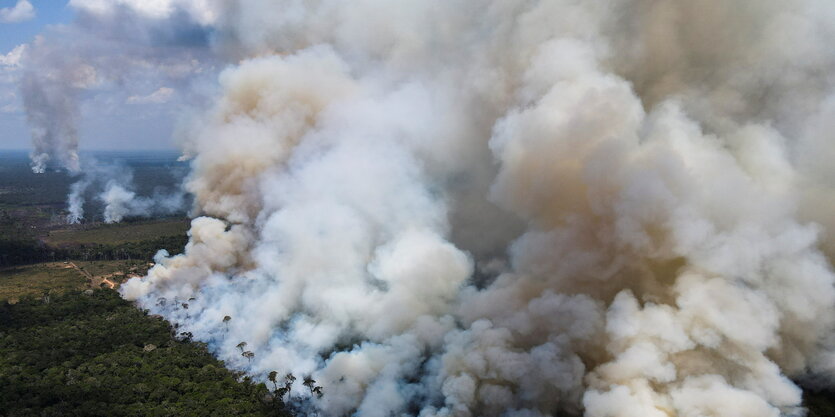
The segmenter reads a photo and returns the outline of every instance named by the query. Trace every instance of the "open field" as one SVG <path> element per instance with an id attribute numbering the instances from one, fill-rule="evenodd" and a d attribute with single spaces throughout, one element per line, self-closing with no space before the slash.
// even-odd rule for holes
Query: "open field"
<path id="1" fill-rule="evenodd" d="M 10 267 L 0 269 L 0 303 L 9 300 L 16 300 L 27 295 L 39 296 L 48 291 L 52 293 L 61 293 L 74 290 L 80 290 L 88 287 L 88 279 L 70 265 L 63 262 L 53 262 L 30 265 Z"/>
<path id="2" fill-rule="evenodd" d="M 110 261 L 72 261 L 80 269 L 94 276 L 111 275 L 122 275 L 127 276 L 131 274 L 144 275 L 147 271 L 149 263 L 143 261 L 133 260 L 112 260 Z"/>
<path id="3" fill-rule="evenodd" d="M 184 219 L 171 219 L 169 220 L 155 220 L 131 223 L 103 224 L 92 227 L 70 227 L 57 229 L 49 231 L 43 239 L 46 243 L 59 246 L 69 244 L 117 244 L 155 239 L 164 236 L 185 236 L 190 223 Z"/>
<path id="4" fill-rule="evenodd" d="M 98 289 L 104 284 L 111 288 L 115 288 L 130 277 L 145 274 L 149 266 L 148 262 L 135 260 L 97 261 L 75 261 L 39 263 L 28 265 L 0 268 L 0 302 L 14 301 L 26 296 L 39 296 L 47 292 L 54 294 L 87 289 Z"/>

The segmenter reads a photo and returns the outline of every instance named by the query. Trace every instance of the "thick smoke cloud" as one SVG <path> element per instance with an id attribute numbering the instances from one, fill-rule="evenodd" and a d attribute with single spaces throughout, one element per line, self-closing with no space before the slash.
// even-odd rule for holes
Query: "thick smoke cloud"
<path id="1" fill-rule="evenodd" d="M 790 379 L 812 375 L 827 382 L 834 368 L 832 238 L 831 114 L 835 8 L 827 1 L 516 1 L 363 1 L 231 1 L 218 4 L 218 51 L 241 61 L 220 75 L 221 92 L 212 109 L 184 130 L 186 154 L 194 158 L 188 185 L 198 211 L 184 255 L 160 254 L 148 276 L 123 285 L 124 296 L 180 324 L 230 365 L 262 377 L 272 370 L 313 375 L 326 392 L 315 405 L 324 415 L 543 416 L 562 412 L 597 417 L 712 416 L 776 416 L 798 414 L 802 391 Z M 236 346 L 244 340 L 255 356 L 250 362 Z M 188 309 L 161 300 L 190 299 Z"/>

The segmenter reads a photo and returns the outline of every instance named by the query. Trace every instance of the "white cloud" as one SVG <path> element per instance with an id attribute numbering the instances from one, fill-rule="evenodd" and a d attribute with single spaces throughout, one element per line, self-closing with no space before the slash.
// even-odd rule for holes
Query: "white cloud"
<path id="1" fill-rule="evenodd" d="M 212 24 L 217 18 L 217 9 L 210 0 L 70 0 L 69 5 L 80 10 L 99 15 L 111 13 L 116 7 L 125 6 L 147 17 L 158 19 L 164 19 L 169 17 L 178 9 L 188 12 L 195 21 L 204 25 Z"/>
<path id="2" fill-rule="evenodd" d="M 9 67 L 20 67 L 20 62 L 26 50 L 26 45 L 22 44 L 17 46 L 5 55 L 0 55 L 0 66 Z"/>
<path id="3" fill-rule="evenodd" d="M 132 104 L 158 104 L 167 102 L 172 96 L 175 91 L 171 88 L 165 87 L 161 87 L 161 88 L 150 94 L 146 96 L 131 96 L 127 99 L 127 103 Z"/>
<path id="4" fill-rule="evenodd" d="M 5 23 L 16 23 L 26 21 L 34 18 L 36 14 L 35 9 L 28 0 L 18 0 L 15 6 L 0 9 L 0 22 Z"/>

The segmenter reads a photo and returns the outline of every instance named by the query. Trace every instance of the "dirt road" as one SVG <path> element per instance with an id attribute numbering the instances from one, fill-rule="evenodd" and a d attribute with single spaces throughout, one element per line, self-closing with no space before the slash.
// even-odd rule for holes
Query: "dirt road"
<path id="1" fill-rule="evenodd" d="M 92 288 L 100 287 L 102 283 L 106 284 L 111 289 L 115 288 L 116 284 L 107 277 L 96 277 L 91 274 L 83 269 L 79 267 L 73 262 L 69 262 L 69 265 L 82 274 L 88 279 Z"/>

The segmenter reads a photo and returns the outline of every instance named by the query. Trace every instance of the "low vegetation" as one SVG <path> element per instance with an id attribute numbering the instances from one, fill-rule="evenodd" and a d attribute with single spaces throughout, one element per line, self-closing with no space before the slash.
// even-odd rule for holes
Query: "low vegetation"
<path id="1" fill-rule="evenodd" d="M 58 294 L 70 291 L 78 291 L 88 287 L 88 281 L 85 276 L 66 264 L 60 262 L 10 267 L 0 269 L 0 304 L 9 301 L 15 302 L 21 298 L 27 296 L 40 296 L 44 294 Z"/>
<path id="2" fill-rule="evenodd" d="M 186 219 L 173 219 L 158 221 L 145 221 L 111 224 L 98 224 L 91 227 L 71 227 L 49 231 L 44 240 L 53 246 L 72 245 L 120 245 L 155 240 L 165 236 L 185 236 L 190 224 Z"/>

